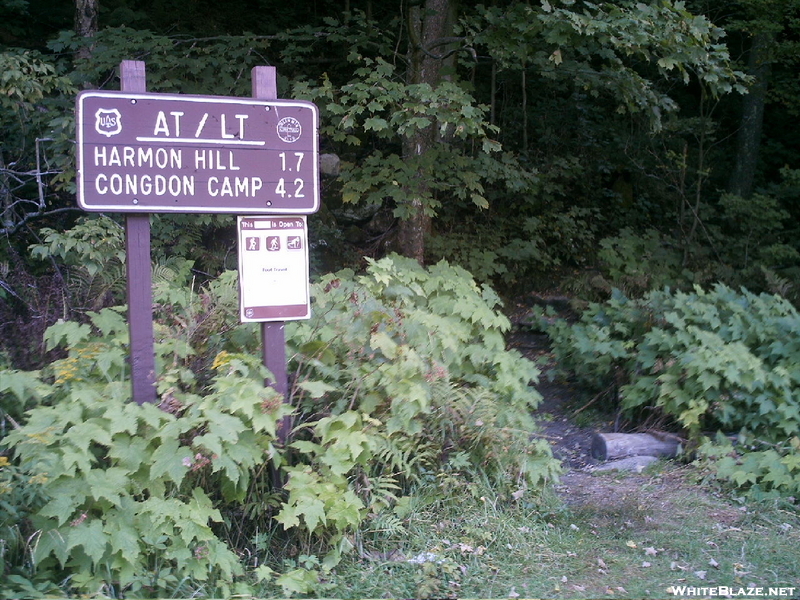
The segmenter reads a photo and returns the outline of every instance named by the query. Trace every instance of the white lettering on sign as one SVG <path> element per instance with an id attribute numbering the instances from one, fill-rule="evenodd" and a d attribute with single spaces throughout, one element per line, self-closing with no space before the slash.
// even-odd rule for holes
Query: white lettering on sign
<path id="1" fill-rule="evenodd" d="M 225 142 L 236 139 L 240 141 L 245 141 L 245 122 L 249 115 L 243 114 L 233 114 L 233 120 L 238 123 L 238 129 L 234 133 L 228 132 L 228 117 L 225 113 L 219 114 L 219 137 L 208 139 L 200 139 L 208 121 L 209 113 L 205 112 L 196 127 L 193 141 L 210 141 Z M 187 138 L 181 138 L 182 117 L 186 114 L 181 111 L 172 111 L 168 113 L 164 111 L 158 111 L 153 130 L 153 138 L 136 138 L 140 140 L 148 139 L 155 140 L 187 141 Z M 168 119 L 167 114 L 171 116 L 172 120 Z"/>
<path id="2" fill-rule="evenodd" d="M 296 167 L 293 168 L 297 171 L 300 171 L 304 155 L 304 152 L 294 152 L 294 156 L 296 157 Z M 287 171 L 287 166 L 286 153 L 282 152 L 278 155 L 281 161 L 281 171 Z M 292 172 L 293 167 L 289 165 L 288 170 Z"/>
<path id="3" fill-rule="evenodd" d="M 199 149 L 195 151 L 194 158 L 195 170 L 240 170 L 240 166 L 235 165 L 234 160 L 234 152 L 228 149 L 226 157 L 224 151 L 209 149 Z"/>
<path id="4" fill-rule="evenodd" d="M 156 136 L 160 134 L 163 134 L 169 137 L 170 135 L 170 131 L 166 116 L 164 111 L 159 111 L 157 116 L 153 135 Z M 174 117 L 174 123 L 175 137 L 180 137 L 180 122 L 181 118 L 185 113 L 178 111 L 173 111 L 168 114 Z"/>
<path id="5" fill-rule="evenodd" d="M 195 138 L 199 138 L 202 131 L 208 118 L 208 112 L 204 113 L 199 123 L 194 136 Z"/>
<path id="6" fill-rule="evenodd" d="M 213 176 L 208 179 L 207 187 L 209 195 L 213 197 L 254 197 L 263 186 L 263 180 L 259 177 L 220 177 Z"/>
<path id="7" fill-rule="evenodd" d="M 122 167 L 143 167 L 165 169 L 181 169 L 183 164 L 182 157 L 182 150 L 178 148 L 165 148 L 139 147 L 135 148 L 130 146 L 95 146 L 94 151 L 94 166 L 99 167 L 117 166 Z"/>
<path id="8" fill-rule="evenodd" d="M 168 177 L 163 175 L 142 175 L 113 173 L 109 175 L 102 173 L 97 176 L 95 183 L 95 189 L 98 194 L 104 195 L 109 194 L 114 195 L 151 196 L 149 195 L 162 196 L 168 195 L 175 197 L 181 196 L 194 195 L 195 189 L 195 176 L 186 176 L 172 175 Z"/>

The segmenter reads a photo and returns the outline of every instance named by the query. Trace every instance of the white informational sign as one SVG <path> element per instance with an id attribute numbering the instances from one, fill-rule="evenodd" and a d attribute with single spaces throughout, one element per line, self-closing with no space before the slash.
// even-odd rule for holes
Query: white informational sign
<path id="1" fill-rule="evenodd" d="M 239 216 L 238 223 L 240 293 L 240 321 L 248 322 L 280 321 L 306 319 L 310 317 L 309 264 L 307 225 L 305 216 Z"/>

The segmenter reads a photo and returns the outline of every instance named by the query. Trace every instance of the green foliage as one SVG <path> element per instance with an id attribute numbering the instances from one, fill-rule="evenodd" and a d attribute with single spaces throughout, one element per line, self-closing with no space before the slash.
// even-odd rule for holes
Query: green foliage
<path id="1" fill-rule="evenodd" d="M 482 474 L 495 486 L 539 486 L 556 474 L 546 445 L 527 441 L 534 427 L 529 414 L 541 398 L 528 384 L 538 378 L 538 368 L 515 352 L 506 350 L 504 334 L 510 326 L 507 318 L 494 310 L 500 300 L 490 288 L 477 286 L 465 270 L 441 262 L 425 270 L 414 261 L 394 255 L 377 262 L 371 261 L 366 273 L 358 278 L 346 272 L 327 276 L 313 286 L 314 315 L 311 321 L 291 324 L 290 334 L 298 382 L 293 391 L 294 402 L 310 414 L 343 415 L 351 411 L 366 413 L 383 425 L 375 433 L 376 452 L 385 462 L 386 473 L 403 474 L 399 483 L 420 481 L 437 469 L 471 479 Z M 444 450 L 450 461 L 435 465 Z M 351 461 L 358 454 L 351 450 Z"/>
<path id="2" fill-rule="evenodd" d="M 58 191 L 64 183 L 63 176 L 73 168 L 69 163 L 72 146 L 72 118 L 65 113 L 76 88 L 62 72 L 52 58 L 34 50 L 4 49 L 0 54 L 0 128 L 3 142 L 0 152 L 0 231 L 6 234 L 13 234 L 33 215 L 40 215 L 52 209 L 54 204 L 59 204 L 58 199 L 48 185 L 53 184 Z"/>
<path id="3" fill-rule="evenodd" d="M 280 55 L 282 64 L 299 69 L 308 68 L 308 56 L 316 54 L 334 54 L 345 57 L 350 63 L 362 56 L 376 57 L 381 56 L 386 57 L 392 55 L 396 47 L 396 41 L 391 30 L 382 27 L 380 23 L 370 19 L 362 11 L 342 12 L 338 18 L 325 17 L 320 24 L 296 27 L 279 32 L 276 37 L 281 45 Z M 339 68 L 343 65 L 334 65 L 334 70 L 325 71 L 335 77 L 340 75 Z M 304 72 L 299 78 L 303 78 L 309 74 Z"/>
<path id="4" fill-rule="evenodd" d="M 474 236 L 462 233 L 447 234 L 443 233 L 436 233 L 428 242 L 426 250 L 427 254 L 435 258 L 448 260 L 465 268 L 479 281 L 486 282 L 499 280 L 505 277 L 509 269 L 496 250 L 487 248 L 483 238 L 491 234 L 502 243 L 497 231 L 489 230 L 477 232 Z M 528 243 L 532 248 L 536 250 L 538 240 L 533 240 Z"/>
<path id="5" fill-rule="evenodd" d="M 800 425 L 800 370 L 797 363 L 800 356 L 800 315 L 785 298 L 766 294 L 757 296 L 743 289 L 740 293 L 718 283 L 710 292 L 697 288 L 692 293 L 663 291 L 652 292 L 640 300 L 630 300 L 617 291 L 608 303 L 591 305 L 574 326 L 560 321 L 549 327 L 558 361 L 584 382 L 604 385 L 617 380 L 622 409 L 661 411 L 687 432 L 693 443 L 701 442 L 706 432 L 715 430 L 738 435 L 740 442 L 733 454 L 742 453 L 734 467 L 729 459 L 717 464 L 718 476 L 740 486 L 756 484 L 762 489 L 795 494 L 800 483 L 800 465 L 797 461 L 796 433 Z M 705 442 L 706 455 L 723 456 L 726 452 Z M 770 448 L 754 456 L 749 452 L 765 445 Z"/>
<path id="6" fill-rule="evenodd" d="M 429 253 L 432 257 L 445 259 L 456 263 L 470 271 L 476 279 L 510 287 L 531 276 L 540 276 L 554 269 L 583 264 L 586 260 L 586 254 L 593 245 L 600 216 L 597 210 L 579 207 L 537 209 L 532 201 L 517 199 L 518 218 L 513 220 L 499 218 L 488 215 L 455 214 L 451 208 L 446 219 L 442 219 L 441 230 L 432 237 L 429 244 Z M 471 220 L 469 227 L 464 227 L 464 220 Z"/>
<path id="7" fill-rule="evenodd" d="M 504 334 L 511 324 L 495 309 L 500 300 L 490 288 L 477 286 L 466 271 L 442 262 L 425 270 L 413 260 L 394 255 L 372 262 L 361 277 L 346 271 L 326 276 L 312 286 L 313 315 L 310 321 L 291 323 L 287 328 L 294 378 L 291 401 L 300 408 L 296 440 L 291 447 L 303 456 L 298 466 L 289 469 L 290 498 L 277 518 L 285 524 L 304 523 L 311 534 L 309 549 L 320 546 L 318 537 L 324 533 L 332 546 L 322 565 L 334 564 L 351 543 L 340 534 L 360 522 L 367 540 L 373 527 L 366 516 L 383 520 L 400 496 L 424 485 L 442 497 L 467 493 L 477 497 L 484 493 L 521 494 L 527 489 L 532 497 L 559 472 L 546 440 L 530 440 L 535 427 L 530 414 L 541 398 L 528 384 L 538 378 L 538 368 L 517 353 L 505 349 Z M 343 494 L 340 489 L 349 480 L 352 491 Z M 333 524 L 341 533 L 330 535 Z"/>
<path id="8" fill-rule="evenodd" d="M 675 75 L 685 84 L 695 77 L 715 95 L 737 90 L 744 93 L 744 75 L 732 69 L 727 48 L 720 42 L 725 33 L 704 17 L 691 14 L 683 3 L 670 1 L 647 3 L 627 1 L 608 4 L 579 3 L 557 0 L 536 6 L 513 2 L 509 8 L 480 8 L 479 17 L 470 22 L 468 28 L 475 43 L 486 45 L 504 68 L 517 69 L 534 68 L 545 79 L 570 78 L 576 88 L 586 90 L 595 98 L 610 92 L 618 111 L 644 114 L 655 130 L 660 129 L 662 116 L 677 109 L 676 101 L 659 87 L 653 71 L 666 80 Z"/>
<path id="9" fill-rule="evenodd" d="M 28 372 L 4 367 L 0 372 L 0 419 L 5 419 L 7 415 L 16 420 L 20 420 L 25 409 L 29 408 L 43 402 L 47 389 L 40 381 L 38 372 Z"/>
<path id="10" fill-rule="evenodd" d="M 326 277 L 314 287 L 314 318 L 287 328 L 293 368 L 292 408 L 263 383 L 269 376 L 257 355 L 255 329 L 238 325 L 235 271 L 194 290 L 165 277 L 155 285 L 159 405 L 131 403 L 127 356 L 128 326 L 120 307 L 86 312 L 87 322 L 61 321 L 46 330 L 46 350 L 61 349 L 62 356 L 37 372 L 0 371 L 0 399 L 20 425 L 2 439 L 14 456 L 12 464 L 4 455 L 0 498 L 16 521 L 3 521 L 5 572 L 14 576 L 4 589 L 12 595 L 60 581 L 77 593 L 100 591 L 107 596 L 222 595 L 276 587 L 289 594 L 323 590 L 319 575 L 337 564 L 363 526 L 366 535 L 378 514 L 387 519 L 393 506 L 417 484 L 425 483 L 443 497 L 466 492 L 476 496 L 489 489 L 534 496 L 559 470 L 544 439 L 531 441 L 531 412 L 540 398 L 528 384 L 539 376 L 534 365 L 504 347 L 509 321 L 495 310 L 500 300 L 490 288 L 477 286 L 464 270 L 441 263 L 426 271 L 415 262 L 395 256 L 373 263 L 362 277 L 345 272 Z M 290 445 L 276 445 L 277 427 L 293 411 L 296 425 Z M 239 552 L 260 557 L 258 569 L 244 568 Z M 303 553 L 291 561 L 279 547 L 290 542 Z M 65 256 L 89 250 L 55 245 Z"/>
<path id="11" fill-rule="evenodd" d="M 0 571 L 4 576 L 0 581 L 0 594 L 6 597 L 20 597 L 19 591 L 37 598 L 48 592 L 57 591 L 55 583 L 44 579 L 32 584 L 28 566 L 30 562 L 28 554 L 30 550 L 25 524 L 30 514 L 41 508 L 48 498 L 41 491 L 42 477 L 31 476 L 18 466 L 11 463 L 4 453 L 0 455 Z"/>
<path id="12" fill-rule="evenodd" d="M 177 593 L 187 580 L 228 595 L 233 576 L 243 572 L 238 557 L 214 531 L 223 520 L 218 497 L 242 498 L 256 469 L 278 455 L 272 444 L 277 422 L 288 410 L 263 383 L 266 373 L 258 360 L 246 355 L 229 355 L 219 363 L 205 396 L 181 392 L 171 383 L 188 377 L 168 368 L 160 381 L 161 406 L 131 404 L 126 361 L 127 324 L 118 311 L 107 309 L 90 315 L 92 325 L 64 322 L 48 329 L 48 346 L 66 345 L 69 356 L 53 363 L 41 373 L 40 393 L 53 406 L 39 406 L 27 412 L 25 426 L 10 433 L 4 440 L 15 450 L 20 470 L 38 481 L 41 494 L 49 500 L 29 517 L 38 535 L 33 558 L 39 572 L 72 572 L 70 586 L 88 590 L 104 589 L 108 595 Z M 159 343 L 160 362 L 166 363 L 175 344 Z"/>
<path id="13" fill-rule="evenodd" d="M 631 228 L 625 228 L 615 236 L 601 239 L 598 257 L 612 285 L 632 295 L 640 295 L 652 289 L 660 289 L 666 286 L 675 287 L 682 282 L 691 281 L 692 273 L 682 267 L 682 253 L 658 232 L 651 229 L 636 235 Z"/>
<path id="14" fill-rule="evenodd" d="M 359 65 L 354 71 L 354 79 L 339 87 L 326 77 L 316 87 L 306 83 L 295 84 L 295 96 L 318 102 L 323 112 L 322 135 L 346 146 L 380 146 L 356 161 L 342 164 L 342 201 L 354 203 L 360 201 L 380 205 L 388 198 L 394 202 L 396 216 L 407 219 L 410 214 L 412 200 L 421 200 L 429 214 L 434 214 L 441 204 L 443 195 L 469 201 L 482 208 L 488 207 L 483 182 L 490 175 L 484 165 L 490 154 L 500 149 L 500 145 L 488 136 L 497 130 L 485 120 L 487 107 L 480 105 L 458 84 L 445 81 L 434 88 L 427 83 L 411 84 L 402 81 L 395 66 L 382 58 L 373 59 L 356 55 L 350 58 Z M 431 129 L 437 130 L 439 142 L 422 152 L 404 152 L 398 146 Z M 464 148 L 466 142 L 480 149 L 474 154 Z"/>
<path id="15" fill-rule="evenodd" d="M 800 437 L 794 435 L 777 444 L 763 441 L 750 436 L 741 436 L 735 440 L 719 435 L 712 439 L 708 439 L 698 448 L 698 455 L 704 460 L 709 462 L 714 466 L 716 478 L 739 488 L 747 489 L 757 500 L 776 496 L 796 496 L 800 491 Z"/>
<path id="16" fill-rule="evenodd" d="M 46 97 L 55 93 L 74 93 L 75 89 L 64 76 L 59 74 L 55 65 L 39 52 L 27 50 L 10 50 L 0 53 L 0 106 L 5 111 L 15 111 L 18 117 L 20 112 L 25 113 L 31 112 Z"/>
<path id="17" fill-rule="evenodd" d="M 61 232 L 47 227 L 40 230 L 43 241 L 30 246 L 31 256 L 41 260 L 53 261 L 58 265 L 69 294 L 65 296 L 65 308 L 75 311 L 86 309 L 96 310 L 124 299 L 126 253 L 123 226 L 109 216 L 100 215 L 80 218 L 74 226 Z M 195 262 L 184 257 L 190 256 L 197 257 L 214 273 L 222 270 L 217 258 L 211 258 L 211 252 L 200 251 L 204 236 L 228 224 L 230 217 L 210 215 L 152 215 L 151 252 L 157 258 L 153 270 L 153 278 L 156 283 L 166 280 L 194 285 L 192 272 Z M 175 236 L 175 227 L 181 227 L 181 236 Z"/>
<path id="18" fill-rule="evenodd" d="M 196 274 L 204 274 L 208 277 L 215 277 L 236 265 L 234 226 L 236 220 L 230 215 L 204 214 L 156 214 L 151 216 L 151 241 L 153 254 L 162 265 L 169 265 L 176 269 L 176 276 L 191 279 L 188 268 L 193 267 Z"/>
<path id="19" fill-rule="evenodd" d="M 95 277 L 98 273 L 116 270 L 125 261 L 124 230 L 116 221 L 104 215 L 96 217 L 82 218 L 71 230 L 59 231 L 49 228 L 41 228 L 40 234 L 44 241 L 31 247 L 31 257 L 43 259 L 57 257 L 67 266 L 84 268 L 90 277 Z"/>
<path id="20" fill-rule="evenodd" d="M 781 172 L 782 181 L 772 186 L 763 193 L 757 193 L 746 199 L 730 194 L 725 194 L 720 198 L 718 219 L 720 231 L 724 236 L 720 241 L 721 252 L 727 263 L 747 276 L 758 266 L 773 269 L 785 269 L 800 263 L 800 253 L 793 236 L 786 226 L 792 221 L 792 216 L 788 209 L 793 205 L 797 192 L 797 173 L 785 167 Z"/>
<path id="21" fill-rule="evenodd" d="M 194 351 L 165 325 L 162 333 L 168 338 L 156 345 L 162 375 L 159 382 L 161 406 L 131 404 L 127 362 L 127 322 L 117 309 L 88 314 L 91 323 L 61 322 L 48 329 L 45 340 L 49 349 L 64 345 L 69 353 L 37 373 L 1 372 L 4 396 L 12 391 L 19 403 L 42 403 L 26 413 L 24 426 L 9 433 L 2 442 L 15 448 L 18 472 L 37 484 L 36 493 L 47 501 L 21 503 L 21 482 L 11 482 L 2 498 L 25 517 L 16 523 L 37 543 L 31 544 L 36 574 L 25 581 L 59 580 L 59 573 L 72 573 L 69 584 L 79 589 L 104 590 L 107 595 L 178 593 L 189 581 L 227 595 L 234 575 L 242 571 L 238 557 L 214 531 L 222 521 L 219 497 L 241 497 L 258 469 L 277 454 L 271 445 L 277 421 L 288 410 L 263 383 L 267 374 L 256 358 L 232 355 L 220 362 L 204 396 L 181 391 L 195 379 L 182 360 Z"/>
<path id="22" fill-rule="evenodd" d="M 318 331 L 316 320 L 295 324 L 300 339 L 313 336 L 330 345 L 325 350 L 344 348 L 344 356 L 356 352 L 377 361 L 388 368 L 411 375 L 414 369 L 394 363 L 408 361 L 414 363 L 411 367 L 425 366 L 425 370 L 412 379 L 414 384 L 424 381 L 428 372 L 431 380 L 442 378 L 432 371 L 437 364 L 446 370 L 444 374 L 469 383 L 482 383 L 499 392 L 507 392 L 510 400 L 530 399 L 527 383 L 538 376 L 537 370 L 514 352 L 505 353 L 503 333 L 511 326 L 503 315 L 493 310 L 500 300 L 490 288 L 477 286 L 465 270 L 441 262 L 427 270 L 414 265 L 414 261 L 395 255 L 379 261 L 372 261 L 365 275 L 357 277 L 347 271 L 327 276 L 314 286 L 315 316 L 327 325 Z M 352 328 L 352 334 L 343 336 L 333 328 Z M 308 366 L 322 370 L 326 363 L 316 362 Z M 375 386 L 369 386 L 363 392 L 370 393 Z M 512 366 L 523 368 L 512 374 Z M 410 396 L 425 396 L 421 391 Z"/>
<path id="23" fill-rule="evenodd" d="M 776 200 L 772 197 L 756 194 L 747 200 L 731 195 L 723 196 L 720 203 L 723 210 L 725 220 L 739 230 L 726 240 L 726 252 L 744 271 L 756 263 L 765 266 L 783 266 L 797 263 L 800 256 L 796 248 L 780 240 L 781 226 L 790 216 L 785 211 L 778 209 Z"/>
<path id="24" fill-rule="evenodd" d="M 206 93 L 213 89 L 216 96 L 249 96 L 251 89 L 249 73 L 252 67 L 265 62 L 262 54 L 268 47 L 269 41 L 251 35 L 218 37 L 199 40 L 176 39 L 149 31 L 122 26 L 102 28 L 93 38 L 85 38 L 65 29 L 47 45 L 55 53 L 74 52 L 83 47 L 92 47 L 91 58 L 77 61 L 72 76 L 77 82 L 89 81 L 105 85 L 116 72 L 121 60 L 147 60 L 148 90 L 160 92 Z M 233 64 L 239 65 L 236 69 L 227 68 Z"/>

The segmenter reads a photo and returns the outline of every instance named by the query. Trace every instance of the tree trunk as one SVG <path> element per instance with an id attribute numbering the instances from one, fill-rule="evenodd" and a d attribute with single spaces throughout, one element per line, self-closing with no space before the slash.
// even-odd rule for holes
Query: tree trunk
<path id="1" fill-rule="evenodd" d="M 411 84 L 427 83 L 434 88 L 442 81 L 442 69 L 448 58 L 453 59 L 454 55 L 448 57 L 447 47 L 438 42 L 451 36 L 455 13 L 456 4 L 454 0 L 425 0 L 424 6 L 417 5 L 410 8 L 408 18 L 408 28 L 410 43 L 407 82 Z M 420 171 L 417 175 L 417 185 L 408 191 L 412 198 L 410 202 L 411 215 L 406 219 L 401 220 L 398 231 L 398 245 L 401 253 L 424 264 L 425 237 L 431 230 L 431 215 L 426 209 L 423 198 L 427 191 L 426 174 Z M 403 156 L 410 158 L 424 155 L 437 141 L 437 127 L 433 125 L 405 139 L 403 145 Z"/>
<path id="2" fill-rule="evenodd" d="M 95 36 L 98 30 L 98 24 L 99 0 L 76 0 L 76 6 L 74 23 L 75 35 L 86 38 L 91 38 Z M 77 58 L 83 60 L 90 59 L 93 49 L 91 45 L 87 45 L 80 48 L 77 53 Z"/>
<path id="3" fill-rule="evenodd" d="M 747 199 L 752 194 L 759 154 L 763 122 L 764 108 L 771 69 L 769 56 L 774 37 L 772 33 L 761 32 L 754 35 L 748 61 L 748 74 L 754 77 L 754 82 L 748 94 L 743 97 L 743 110 L 737 138 L 737 147 L 736 164 L 728 185 L 729 192 Z"/>

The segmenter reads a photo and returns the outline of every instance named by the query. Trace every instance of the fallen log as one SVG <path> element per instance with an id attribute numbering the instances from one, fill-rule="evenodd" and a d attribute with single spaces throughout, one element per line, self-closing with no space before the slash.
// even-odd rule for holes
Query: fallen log
<path id="1" fill-rule="evenodd" d="M 595 433 L 592 438 L 591 453 L 593 457 L 602 460 L 611 460 L 635 456 L 675 457 L 679 454 L 681 446 L 680 439 L 673 435 L 661 432 L 652 433 Z"/>
<path id="2" fill-rule="evenodd" d="M 608 461 L 592 468 L 592 472 L 600 472 L 616 470 L 621 471 L 633 471 L 640 473 L 648 466 L 654 462 L 659 461 L 658 457 L 652 456 L 635 456 Z"/>

